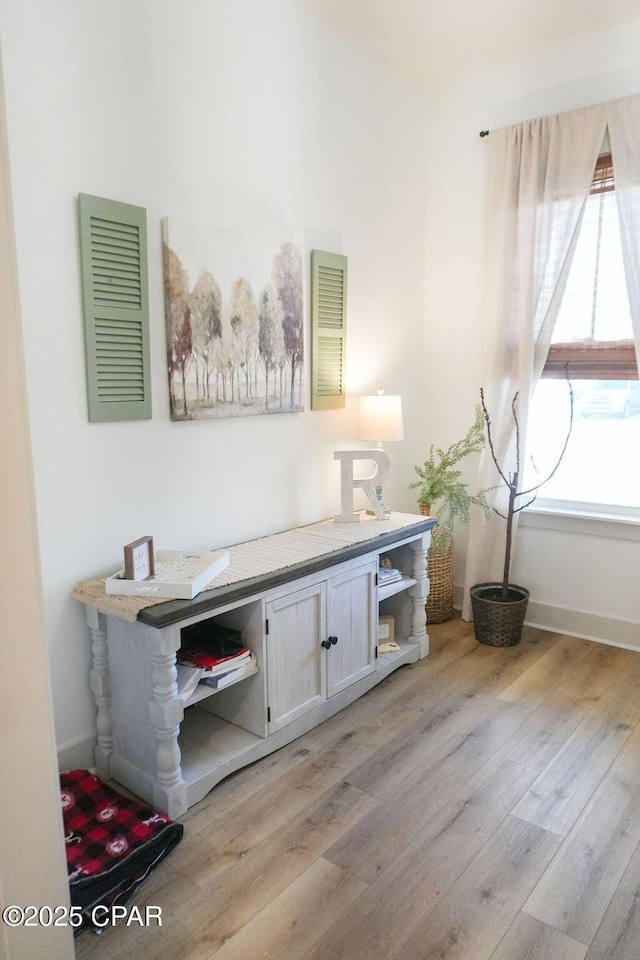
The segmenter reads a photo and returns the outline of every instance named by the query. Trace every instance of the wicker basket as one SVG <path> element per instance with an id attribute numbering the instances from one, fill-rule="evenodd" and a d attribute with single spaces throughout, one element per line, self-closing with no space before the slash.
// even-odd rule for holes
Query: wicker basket
<path id="1" fill-rule="evenodd" d="M 430 583 L 430 590 L 425 607 L 428 623 L 442 623 L 452 618 L 453 614 L 453 542 L 450 542 L 448 548 L 443 551 L 435 552 L 432 546 L 428 553 L 428 565 L 427 570 Z M 420 515 L 430 515 L 430 505 L 419 503 Z"/>
<path id="2" fill-rule="evenodd" d="M 508 597 L 506 601 L 501 599 L 502 583 L 489 582 L 474 585 L 470 591 L 476 640 L 483 644 L 498 647 L 508 647 L 520 643 L 529 596 L 529 590 L 511 583 L 508 587 Z"/>
<path id="3" fill-rule="evenodd" d="M 448 550 L 443 553 L 433 554 L 430 548 L 428 555 L 428 575 L 430 583 L 430 590 L 425 607 L 428 623 L 441 623 L 450 619 L 453 615 L 453 543 L 450 543 Z"/>

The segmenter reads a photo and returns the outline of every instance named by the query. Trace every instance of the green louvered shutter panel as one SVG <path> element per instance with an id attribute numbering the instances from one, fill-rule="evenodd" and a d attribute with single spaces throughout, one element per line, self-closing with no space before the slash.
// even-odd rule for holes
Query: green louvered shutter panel
<path id="1" fill-rule="evenodd" d="M 346 327 L 347 257 L 313 249 L 311 258 L 312 385 L 311 408 L 316 410 L 345 407 L 344 375 L 345 371 Z"/>
<path id="2" fill-rule="evenodd" d="M 88 195 L 79 194 L 80 240 L 89 421 L 94 422 L 151 419 L 151 410 L 146 212 L 144 208 Z"/>

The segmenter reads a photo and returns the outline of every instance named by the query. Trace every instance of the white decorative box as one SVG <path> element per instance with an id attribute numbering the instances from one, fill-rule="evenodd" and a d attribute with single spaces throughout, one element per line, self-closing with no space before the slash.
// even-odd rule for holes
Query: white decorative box
<path id="1" fill-rule="evenodd" d="M 228 551 L 178 551 L 156 550 L 155 555 L 155 574 L 147 580 L 138 580 L 124 579 L 124 569 L 107 578 L 105 584 L 106 594 L 146 597 L 161 597 L 169 599 L 193 599 L 221 572 L 229 565 L 230 556 Z"/>

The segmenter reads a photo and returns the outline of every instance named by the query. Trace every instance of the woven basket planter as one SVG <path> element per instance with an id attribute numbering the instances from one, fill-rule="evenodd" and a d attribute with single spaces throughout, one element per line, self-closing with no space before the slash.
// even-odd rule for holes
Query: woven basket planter
<path id="1" fill-rule="evenodd" d="M 502 600 L 502 584 L 495 582 L 475 584 L 470 591 L 476 640 L 483 644 L 498 647 L 514 646 L 520 642 L 530 592 L 525 588 L 512 584 L 508 585 L 508 600 Z"/>
<path id="2" fill-rule="evenodd" d="M 453 542 L 446 552 L 433 554 L 430 548 L 428 555 L 428 574 L 430 585 L 430 590 L 425 607 L 428 623 L 440 623 L 449 620 L 453 615 Z"/>
<path id="3" fill-rule="evenodd" d="M 427 570 L 430 584 L 430 590 L 425 607 L 428 623 L 442 623 L 452 618 L 453 614 L 453 542 L 449 543 L 448 549 L 435 551 L 433 545 L 428 552 Z M 420 515 L 429 515 L 431 505 L 419 504 Z"/>

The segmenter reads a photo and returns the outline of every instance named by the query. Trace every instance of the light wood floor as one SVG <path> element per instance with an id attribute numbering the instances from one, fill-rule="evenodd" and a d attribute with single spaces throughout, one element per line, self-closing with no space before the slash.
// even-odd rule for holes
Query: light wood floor
<path id="1" fill-rule="evenodd" d="M 84 932 L 75 943 L 80 960 L 299 960 L 640 960 L 640 654 L 529 628 L 521 645 L 507 650 L 476 644 L 471 626 L 456 620 L 430 629 L 432 653 L 426 660 L 396 672 L 359 701 L 296 742 L 220 784 L 185 817 L 185 839 L 140 890 L 135 903 L 162 907 L 163 928 L 115 927 L 101 937 Z"/>

